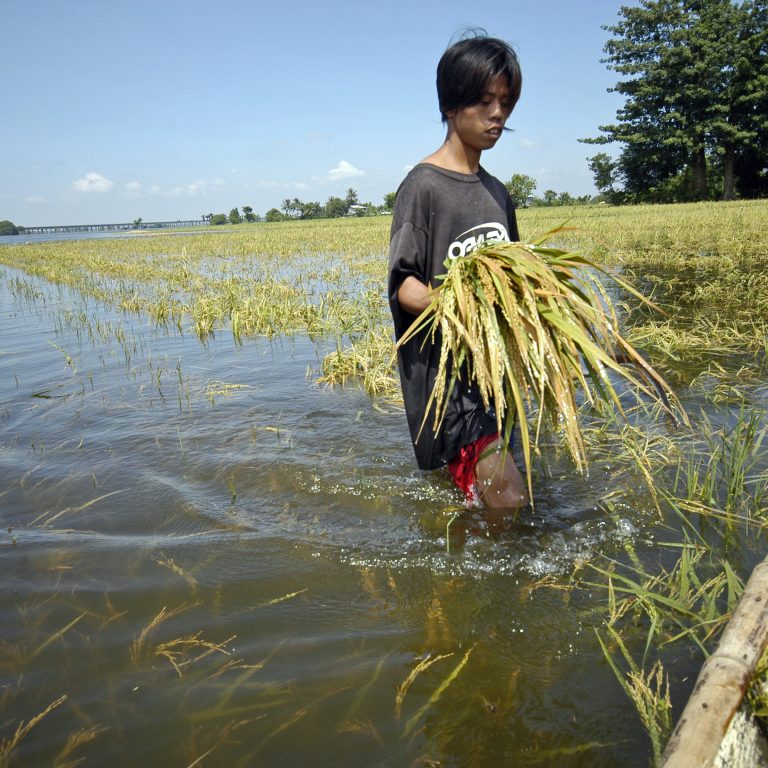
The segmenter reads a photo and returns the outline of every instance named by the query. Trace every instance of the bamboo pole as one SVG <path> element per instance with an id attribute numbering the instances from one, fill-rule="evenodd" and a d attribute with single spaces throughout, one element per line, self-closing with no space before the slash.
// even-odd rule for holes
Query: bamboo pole
<path id="1" fill-rule="evenodd" d="M 716 759 L 721 743 L 754 675 L 755 669 L 768 643 L 768 556 L 753 571 L 715 652 L 703 664 L 692 693 L 666 748 L 661 764 L 662 768 L 710 768 Z"/>

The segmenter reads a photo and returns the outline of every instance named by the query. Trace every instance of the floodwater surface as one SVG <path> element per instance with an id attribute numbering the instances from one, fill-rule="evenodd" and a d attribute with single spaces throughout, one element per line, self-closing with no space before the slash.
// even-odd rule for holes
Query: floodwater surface
<path id="1" fill-rule="evenodd" d="M 4 268 L 0 285 L 0 560 L 0 741 L 16 739 L 8 764 L 29 765 L 192 766 L 647 766 L 651 747 L 634 708 L 618 683 L 596 639 L 605 622 L 605 592 L 567 589 L 570 581 L 590 561 L 656 553 L 669 534 L 635 476 L 617 476 L 608 460 L 594 464 L 588 478 L 576 476 L 565 458 L 554 458 L 535 480 L 536 509 L 501 521 L 467 508 L 445 474 L 417 471 L 402 411 L 352 388 L 329 388 L 315 383 L 326 343 L 301 336 L 236 340 L 226 331 L 202 342 L 193 334 L 162 327 L 35 278 L 23 295 L 9 287 L 20 273 Z M 684 649 L 668 668 L 675 705 L 683 702 L 702 660 Z"/>

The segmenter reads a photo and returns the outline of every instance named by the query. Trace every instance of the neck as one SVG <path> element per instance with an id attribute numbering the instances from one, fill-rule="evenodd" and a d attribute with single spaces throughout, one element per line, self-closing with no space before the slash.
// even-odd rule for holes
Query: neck
<path id="1" fill-rule="evenodd" d="M 475 174 L 479 171 L 481 151 L 468 146 L 460 140 L 457 134 L 449 128 L 444 144 L 424 161 L 452 171 L 468 174 Z"/>

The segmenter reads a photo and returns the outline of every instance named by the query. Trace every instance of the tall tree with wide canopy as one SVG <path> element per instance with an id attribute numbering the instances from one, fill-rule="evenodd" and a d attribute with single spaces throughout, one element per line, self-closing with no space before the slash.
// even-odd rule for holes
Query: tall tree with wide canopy
<path id="1" fill-rule="evenodd" d="M 739 84 L 738 96 L 734 104 L 734 120 L 750 136 L 750 140 L 734 148 L 733 174 L 737 181 L 737 189 L 744 197 L 755 197 L 768 195 L 768 2 L 764 0 L 749 0 L 744 4 L 747 16 L 741 39 L 740 57 L 736 67 Z"/>
<path id="2" fill-rule="evenodd" d="M 755 105 L 765 97 L 765 47 L 765 0 L 746 0 L 738 4 L 730 0 L 642 0 L 638 6 L 621 6 L 619 23 L 604 28 L 614 36 L 605 45 L 607 66 L 625 77 L 612 90 L 627 96 L 624 106 L 617 111 L 617 123 L 599 127 L 605 135 L 586 143 L 620 142 L 625 145 L 617 165 L 630 196 L 647 197 L 669 180 L 687 170 L 691 178 L 693 198 L 708 196 L 707 157 L 717 157 L 722 166 L 724 199 L 734 196 L 736 159 L 760 149 L 765 133 L 765 111 L 760 112 Z"/>

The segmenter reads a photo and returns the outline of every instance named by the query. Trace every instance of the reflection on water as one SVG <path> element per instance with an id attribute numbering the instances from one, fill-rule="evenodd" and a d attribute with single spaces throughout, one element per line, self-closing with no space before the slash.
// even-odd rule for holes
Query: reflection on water
<path id="1" fill-rule="evenodd" d="M 376 407 L 360 391 L 320 388 L 307 373 L 324 351 L 307 339 L 235 342 L 225 333 L 203 345 L 194 336 L 151 328 L 143 318 L 123 315 L 40 284 L 44 302 L 16 298 L 6 289 L 7 273 L 0 291 L 1 478 L 0 739 L 11 739 L 20 720 L 31 726 L 12 752 L 18 765 L 64 764 L 84 757 L 91 764 L 294 766 L 513 765 L 647 765 L 648 744 L 634 711 L 607 667 L 592 630 L 603 621 L 594 596 L 543 587 L 594 557 L 647 546 L 655 531 L 649 503 L 603 505 L 617 485 L 609 467 L 595 466 L 589 479 L 575 477 L 554 458 L 536 483 L 537 508 L 505 520 L 463 507 L 447 476 L 416 471 L 402 412 Z M 62 309 L 122 332 L 89 335 L 81 322 L 61 323 Z M 690 662 L 680 660 L 679 677 L 690 671 Z"/>

